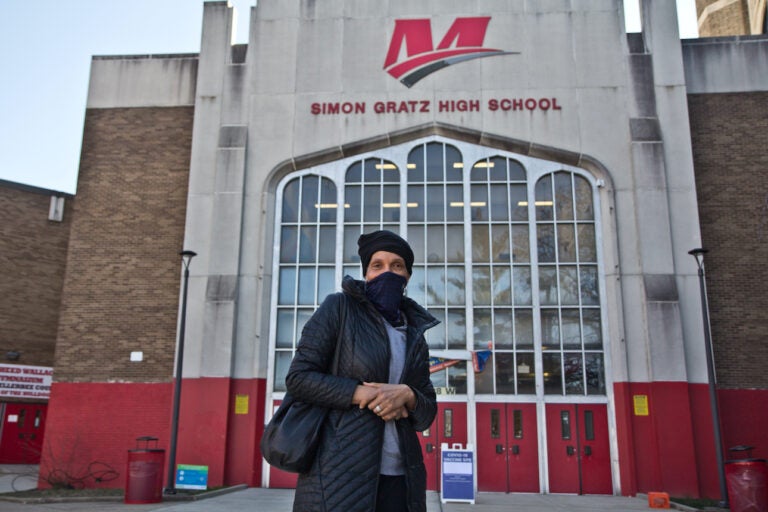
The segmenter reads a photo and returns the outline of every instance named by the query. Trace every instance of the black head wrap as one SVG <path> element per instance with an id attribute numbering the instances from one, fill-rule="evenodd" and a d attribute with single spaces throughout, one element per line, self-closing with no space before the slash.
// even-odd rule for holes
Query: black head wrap
<path id="1" fill-rule="evenodd" d="M 358 253 L 361 259 L 362 271 L 365 276 L 372 255 L 378 251 L 385 251 L 397 254 L 403 258 L 409 275 L 412 275 L 412 267 L 414 260 L 414 254 L 408 243 L 400 236 L 388 230 L 381 230 L 370 233 L 361 235 L 358 240 Z"/>

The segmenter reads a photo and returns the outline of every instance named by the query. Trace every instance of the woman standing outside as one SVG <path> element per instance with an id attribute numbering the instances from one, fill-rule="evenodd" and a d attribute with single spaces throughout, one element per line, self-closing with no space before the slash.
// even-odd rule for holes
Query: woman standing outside
<path id="1" fill-rule="evenodd" d="M 294 512 L 424 512 L 426 508 L 426 472 L 417 432 L 429 428 L 436 413 L 436 398 L 429 374 L 428 349 L 423 333 L 439 321 L 403 293 L 412 273 L 414 257 L 411 247 L 404 239 L 389 230 L 360 235 L 358 244 L 364 278 L 361 282 L 346 275 L 342 284 L 343 292 L 329 295 L 305 325 L 286 379 L 287 391 L 297 399 L 331 408 L 322 429 L 322 439 L 313 465 L 309 472 L 299 475 L 293 508 Z M 339 352 L 336 375 L 331 371 L 337 343 Z"/>

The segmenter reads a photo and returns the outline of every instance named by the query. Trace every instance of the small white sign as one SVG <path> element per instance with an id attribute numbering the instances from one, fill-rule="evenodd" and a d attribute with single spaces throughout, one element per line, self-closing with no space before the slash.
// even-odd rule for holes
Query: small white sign
<path id="1" fill-rule="evenodd" d="M 143 352 L 141 351 L 132 351 L 130 354 L 130 361 L 133 362 L 139 362 L 143 361 Z"/>
<path id="2" fill-rule="evenodd" d="M 18 421 L 18 415 L 12 414 L 11 414 L 7 416 L 7 421 L 10 423 L 17 423 Z"/>

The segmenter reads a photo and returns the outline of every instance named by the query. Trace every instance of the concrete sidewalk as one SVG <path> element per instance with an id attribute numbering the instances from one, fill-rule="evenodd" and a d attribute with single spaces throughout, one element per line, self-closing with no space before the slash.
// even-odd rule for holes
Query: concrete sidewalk
<path id="1" fill-rule="evenodd" d="M 114 501 L 63 502 L 36 504 L 22 504 L 15 502 L 0 501 L 0 512 L 60 512 L 65 511 L 92 512 L 147 512 L 151 511 L 162 512 L 291 512 L 293 491 L 280 489 L 249 488 L 197 501 L 179 503 L 167 502 L 145 505 L 130 505 Z M 475 505 L 464 503 L 441 503 L 437 493 L 429 492 L 427 512 L 614 512 L 649 511 L 647 501 L 637 498 L 632 498 L 609 496 L 580 496 L 521 494 L 480 493 L 477 497 Z"/>
<path id="2" fill-rule="evenodd" d="M 194 501 L 174 501 L 170 498 L 156 504 L 125 504 L 122 500 L 113 498 L 98 501 L 94 498 L 84 501 L 69 499 L 65 501 L 46 503 L 22 503 L 18 501 L 6 501 L 0 495 L 0 512 L 59 512 L 63 511 L 92 512 L 220 512 L 291 512 L 294 490 L 255 488 L 238 488 L 229 492 L 221 492 L 214 496 Z M 439 493 L 429 491 L 427 512 L 625 512 L 650 510 L 646 499 L 611 496 L 587 496 L 489 493 L 478 493 L 475 504 L 463 503 L 441 503 Z M 36 488 L 37 466 L 0 466 L 0 493 Z"/>

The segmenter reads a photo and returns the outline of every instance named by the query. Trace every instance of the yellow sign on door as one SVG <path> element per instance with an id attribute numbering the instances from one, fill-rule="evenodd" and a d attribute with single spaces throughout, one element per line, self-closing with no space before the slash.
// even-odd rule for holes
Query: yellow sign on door
<path id="1" fill-rule="evenodd" d="M 634 409 L 634 414 L 637 416 L 649 416 L 648 395 L 633 395 Z"/>

